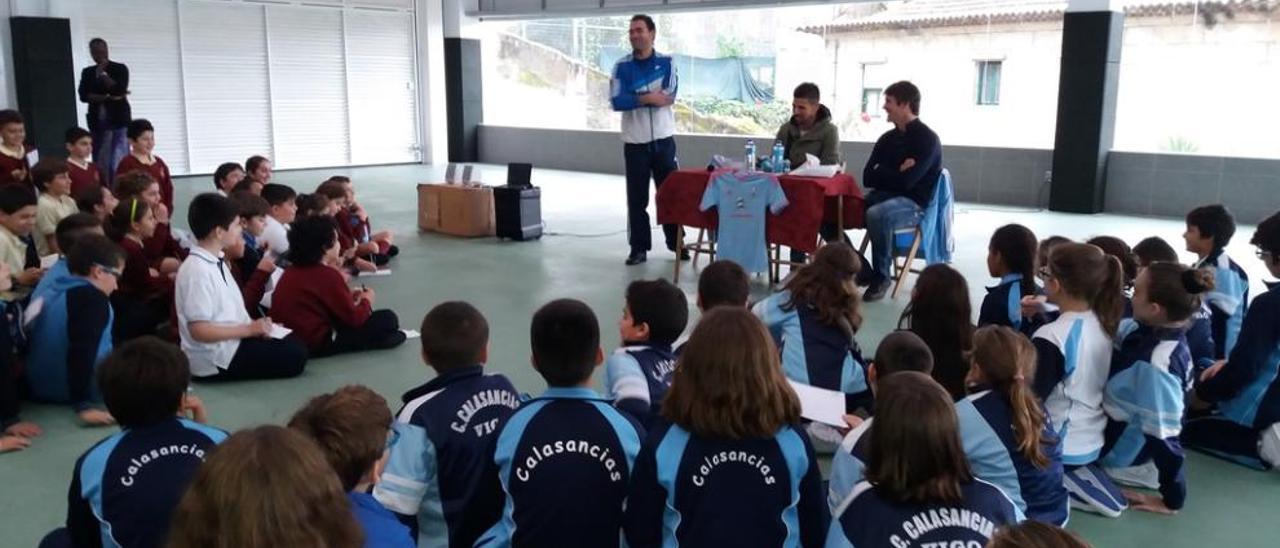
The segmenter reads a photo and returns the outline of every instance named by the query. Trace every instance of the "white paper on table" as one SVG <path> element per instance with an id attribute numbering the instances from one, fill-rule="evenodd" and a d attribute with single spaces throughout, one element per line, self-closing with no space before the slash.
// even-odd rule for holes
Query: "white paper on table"
<path id="1" fill-rule="evenodd" d="M 391 269 L 380 269 L 370 272 L 358 272 L 356 277 L 369 277 L 388 276 L 392 273 Z"/>
<path id="2" fill-rule="evenodd" d="M 56 254 L 43 255 L 45 256 L 40 257 L 40 269 L 48 269 L 52 267 L 57 261 L 60 255 Z"/>
<path id="3" fill-rule="evenodd" d="M 411 329 L 400 329 L 405 334 L 407 339 L 415 339 L 420 338 L 421 335 L 419 331 Z"/>
<path id="4" fill-rule="evenodd" d="M 271 338 L 276 339 L 282 339 L 289 335 L 292 331 L 292 330 L 280 324 L 273 323 L 272 326 L 271 331 L 269 334 Z"/>
<path id="5" fill-rule="evenodd" d="M 842 168 L 840 164 L 822 165 L 819 158 L 811 154 L 806 154 L 806 161 L 801 165 L 794 168 L 789 174 L 794 176 L 817 177 L 831 177 L 840 172 Z"/>
<path id="6" fill-rule="evenodd" d="M 844 420 L 846 401 L 844 393 L 815 387 L 787 380 L 800 400 L 802 417 L 817 422 L 841 428 L 847 428 L 848 424 Z"/>

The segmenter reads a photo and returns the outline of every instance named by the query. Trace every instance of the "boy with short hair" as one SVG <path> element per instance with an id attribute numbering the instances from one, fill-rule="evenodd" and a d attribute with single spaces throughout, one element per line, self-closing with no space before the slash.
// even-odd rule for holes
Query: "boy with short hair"
<path id="1" fill-rule="evenodd" d="M 531 329 L 532 364 L 549 386 L 542 396 L 526 402 L 508 419 L 497 435 L 495 452 L 486 462 L 490 469 L 476 495 L 478 503 L 467 509 L 470 518 L 497 522 L 477 540 L 476 546 L 566 546 L 619 547 L 620 528 L 630 476 L 643 434 L 642 427 L 591 389 L 593 371 L 603 362 L 603 352 L 599 345 L 599 325 L 592 309 L 578 300 L 562 299 L 546 304 L 534 314 Z"/>
<path id="2" fill-rule="evenodd" d="M 388 452 L 402 442 L 392 423 L 392 418 L 385 399 L 367 387 L 360 385 L 348 385 L 332 393 L 314 397 L 290 419 L 288 427 L 306 435 L 316 443 L 339 478 L 351 504 L 352 510 L 364 533 L 365 548 L 413 548 L 415 544 L 408 528 L 370 494 L 368 490 L 377 485 L 387 463 Z"/>
<path id="3" fill-rule="evenodd" d="M 215 191 L 224 196 L 230 196 L 233 192 L 235 188 L 245 177 L 245 172 L 243 168 L 240 164 L 233 162 L 226 162 L 218 166 L 215 171 L 213 176 L 213 180 Z"/>
<path id="4" fill-rule="evenodd" d="M 619 331 L 623 346 L 616 350 L 606 363 L 605 395 L 618 408 L 629 413 L 649 429 L 657 421 L 663 398 L 671 384 L 676 361 L 672 345 L 684 331 L 688 319 L 687 300 L 681 290 L 663 279 L 650 281 L 639 280 L 631 283 L 626 290 L 623 314 L 619 322 Z"/>
<path id="5" fill-rule="evenodd" d="M 1194 268 L 1213 268 L 1215 275 L 1215 288 L 1204 297 L 1211 311 L 1212 338 L 1214 342 L 1214 358 L 1221 360 L 1229 356 L 1234 347 L 1249 305 L 1249 281 L 1246 272 L 1224 252 L 1235 232 L 1236 226 L 1233 216 L 1224 205 L 1209 205 L 1193 209 L 1186 217 L 1186 231 L 1183 235 L 1187 250 L 1199 256 Z"/>
<path id="6" fill-rule="evenodd" d="M 335 217 L 341 230 L 350 238 L 360 244 L 360 248 L 368 253 L 358 251 L 358 255 L 371 255 L 373 262 L 379 265 L 383 265 L 389 262 L 390 258 L 398 255 L 399 251 L 398 247 L 393 244 L 393 234 L 389 231 L 372 232 L 370 217 L 366 211 L 357 201 L 352 181 L 349 177 L 338 175 L 330 177 L 329 181 L 335 181 L 345 189 L 346 206 L 339 211 Z"/>
<path id="7" fill-rule="evenodd" d="M 39 256 L 61 253 L 54 234 L 59 221 L 79 211 L 75 201 L 71 196 L 71 182 L 66 161 L 54 158 L 46 158 L 38 162 L 31 170 L 31 175 L 34 185 L 41 191 L 38 198 L 35 240 Z"/>
<path id="8" fill-rule="evenodd" d="M 724 260 L 717 260 L 708 265 L 699 275 L 697 302 L 698 309 L 704 312 L 718 306 L 731 306 L 746 307 L 750 296 L 749 278 L 741 266 L 732 261 Z"/>
<path id="9" fill-rule="evenodd" d="M 63 219 L 57 224 L 54 235 L 60 250 L 70 250 L 82 236 L 90 234 L 104 235 L 103 223 L 96 217 L 88 213 L 78 212 Z M 32 293 L 32 299 L 40 298 L 55 285 L 71 275 L 67 265 L 66 253 L 63 252 L 40 280 Z"/>
<path id="10" fill-rule="evenodd" d="M 98 218 L 100 222 L 105 222 L 118 204 L 118 200 L 110 189 L 100 185 L 91 185 L 72 193 L 80 212 L 91 214 Z"/>
<path id="11" fill-rule="evenodd" d="M 338 237 L 343 264 L 355 272 L 367 272 L 377 270 L 379 264 L 385 264 L 390 259 L 383 255 L 380 260 L 377 254 L 379 248 L 377 243 L 371 241 L 362 243 L 340 224 L 339 216 L 343 211 L 347 211 L 350 204 L 348 198 L 349 194 L 346 186 L 339 180 L 331 178 L 317 187 L 315 194 L 328 200 L 329 208 L 325 215 L 330 216 L 338 227 Z"/>
<path id="12" fill-rule="evenodd" d="M 129 155 L 122 159 L 116 169 L 116 177 L 132 171 L 143 171 L 147 173 L 159 184 L 161 193 L 161 201 L 169 212 L 174 211 L 174 188 L 169 169 L 161 158 L 153 154 L 155 144 L 154 127 L 147 119 L 135 119 L 128 124 L 127 133 L 131 151 Z"/>
<path id="13" fill-rule="evenodd" d="M 1280 350 L 1280 285 L 1268 284 L 1269 289 L 1254 300 L 1239 332 L 1239 340 L 1227 360 L 1217 362 L 1199 376 L 1195 394 L 1202 401 L 1216 404 L 1216 413 L 1186 421 L 1180 438 L 1184 445 L 1254 468 L 1280 468 Z M 1250 241 L 1256 248 L 1257 255 L 1272 278 L 1280 278 L 1280 213 L 1276 213 L 1259 223 Z"/>
<path id="14" fill-rule="evenodd" d="M 175 293 L 176 314 L 182 349 L 189 356 L 193 376 L 202 380 L 229 380 L 294 377 L 302 373 L 306 362 L 306 348 L 294 340 L 270 338 L 274 327 L 268 317 L 252 321 L 246 310 L 240 289 L 222 259 L 224 249 L 242 241 L 238 212 L 228 199 L 211 192 L 195 196 L 190 205 L 188 219 L 192 234 L 198 241 L 178 270 Z"/>
<path id="15" fill-rule="evenodd" d="M 28 355 L 27 377 L 32 398 L 41 401 L 71 404 L 81 421 L 91 426 L 113 424 L 112 416 L 96 407 L 103 400 L 94 380 L 95 370 L 112 350 L 113 312 L 109 298 L 116 289 L 124 264 L 124 251 L 103 235 L 84 235 L 77 240 L 67 254 L 67 266 L 70 276 L 54 282 L 47 293 L 33 299 L 28 309 L 27 322 L 31 350 Z"/>
<path id="16" fill-rule="evenodd" d="M 186 358 L 176 346 L 149 335 L 124 344 L 104 361 L 97 376 L 106 405 L 121 427 L 121 431 L 97 443 L 77 460 L 69 489 L 66 527 L 51 534 L 45 541 L 61 540 L 65 546 L 162 546 L 165 542 L 171 514 L 208 453 L 228 437 L 224 431 L 205 425 L 204 405 L 187 391 L 191 375 Z M 182 417 L 190 412 L 195 420 Z"/>
<path id="17" fill-rule="evenodd" d="M 25 120 L 18 111 L 11 109 L 0 110 L 0 185 L 6 185 L 24 183 L 29 183 L 29 173 L 35 149 L 26 143 Z"/>
<path id="18" fill-rule="evenodd" d="M 43 275 L 44 271 L 40 267 L 40 258 L 31 234 L 35 228 L 38 209 L 36 196 L 27 185 L 23 184 L 0 185 L 0 261 L 7 265 L 16 286 L 30 287 L 35 285 Z"/>
<path id="19" fill-rule="evenodd" d="M 274 270 L 274 261 L 269 257 L 264 257 L 259 238 L 265 233 L 270 205 L 260 196 L 244 191 L 231 193 L 230 199 L 237 209 L 243 228 L 242 235 L 245 245 L 244 253 L 239 262 L 240 272 L 247 273 L 259 268 L 263 268 L 269 273 Z M 267 269 L 259 264 L 266 259 L 273 268 Z"/>
<path id="20" fill-rule="evenodd" d="M 402 434 L 399 443 L 393 447 L 383 477 L 385 481 L 375 487 L 373 494 L 383 505 L 400 515 L 401 521 L 415 524 L 421 546 L 470 547 L 481 531 L 479 527 L 465 528 L 463 518 L 475 485 L 485 468 L 484 460 L 499 427 L 519 405 L 520 397 L 509 380 L 501 374 L 485 375 L 483 369 L 488 357 L 489 326 L 483 315 L 467 302 L 453 301 L 438 304 L 426 314 L 420 327 L 423 359 L 437 373 L 434 379 L 407 392 L 402 397 L 403 405 L 396 419 L 396 429 Z"/>
<path id="21" fill-rule="evenodd" d="M 91 133 L 86 129 L 76 126 L 67 130 L 65 137 L 65 144 L 68 155 L 66 160 L 69 176 L 71 180 L 71 194 L 76 195 L 79 191 L 92 186 L 102 184 L 102 177 L 98 166 L 92 162 L 93 146 Z"/>
<path id="22" fill-rule="evenodd" d="M 287 235 L 288 225 L 295 220 L 297 213 L 297 207 L 296 203 L 297 193 L 290 187 L 280 184 L 267 184 L 262 187 L 261 196 L 269 205 L 268 215 L 265 219 L 266 223 L 261 238 L 266 252 L 280 264 L 280 257 L 288 252 L 289 246 Z"/>

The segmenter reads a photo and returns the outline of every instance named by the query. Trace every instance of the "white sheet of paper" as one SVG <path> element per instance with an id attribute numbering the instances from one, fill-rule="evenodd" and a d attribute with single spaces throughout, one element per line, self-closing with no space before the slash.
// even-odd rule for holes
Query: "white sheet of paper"
<path id="1" fill-rule="evenodd" d="M 29 165 L 34 166 L 39 160 L 39 151 L 34 149 L 28 153 L 26 157 L 29 163 Z"/>
<path id="2" fill-rule="evenodd" d="M 823 389 L 787 380 L 799 398 L 802 410 L 802 417 L 817 422 L 841 428 L 848 428 L 843 418 L 845 414 L 845 395 L 841 392 Z"/>
<path id="3" fill-rule="evenodd" d="M 406 335 L 407 339 L 415 339 L 420 338 L 421 335 L 419 331 L 411 329 L 400 329 Z"/>
<path id="4" fill-rule="evenodd" d="M 365 277 L 388 276 L 393 272 L 389 269 L 380 269 L 375 271 L 369 272 L 359 272 L 356 277 Z"/>
<path id="5" fill-rule="evenodd" d="M 280 324 L 274 324 L 273 322 L 270 337 L 276 339 L 282 339 L 289 335 L 292 331 L 292 330 Z"/>
<path id="6" fill-rule="evenodd" d="M 40 268 L 45 269 L 51 268 L 57 261 L 59 257 L 57 254 L 51 254 L 40 257 Z"/>

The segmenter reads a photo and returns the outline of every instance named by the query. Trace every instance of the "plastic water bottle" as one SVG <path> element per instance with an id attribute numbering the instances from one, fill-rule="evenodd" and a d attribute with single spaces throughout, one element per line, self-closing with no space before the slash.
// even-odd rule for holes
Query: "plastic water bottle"
<path id="1" fill-rule="evenodd" d="M 756 165 L 757 149 L 754 140 L 748 140 L 745 147 L 745 168 L 748 172 L 754 170 Z"/>
<path id="2" fill-rule="evenodd" d="M 780 142 L 775 142 L 771 152 L 771 161 L 772 171 L 775 173 L 782 173 L 783 171 L 785 149 Z"/>

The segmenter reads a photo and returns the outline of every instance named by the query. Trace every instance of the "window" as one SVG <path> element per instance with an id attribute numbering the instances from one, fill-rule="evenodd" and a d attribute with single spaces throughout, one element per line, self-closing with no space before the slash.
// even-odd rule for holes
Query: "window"
<path id="1" fill-rule="evenodd" d="M 975 97 L 977 105 L 999 105 L 1000 84 L 1002 65 L 1002 61 L 994 60 L 981 60 L 976 62 L 977 72 Z"/>
<path id="2" fill-rule="evenodd" d="M 862 92 L 861 109 L 861 113 L 873 117 L 877 117 L 881 116 L 882 92 L 882 88 L 863 88 Z"/>

